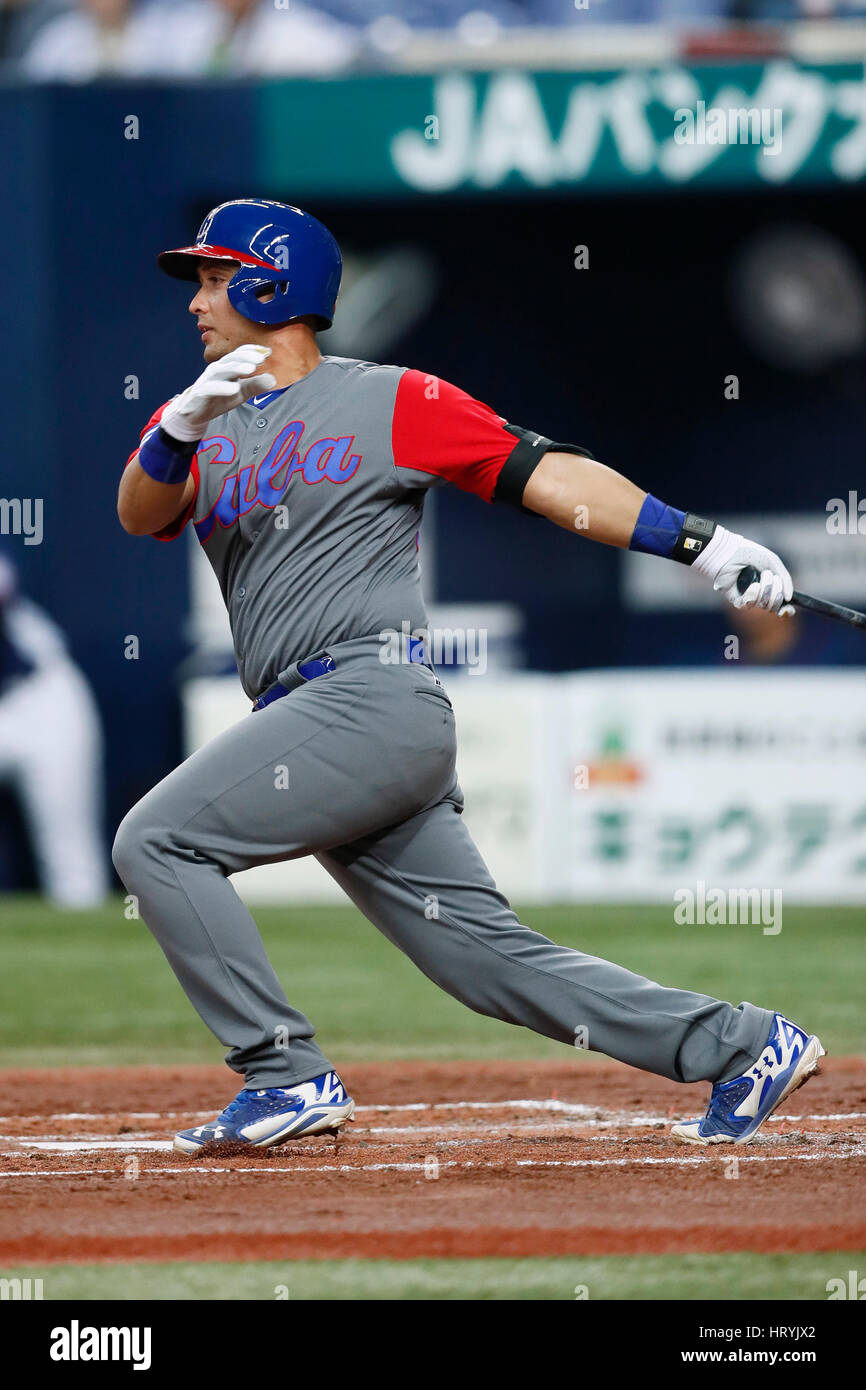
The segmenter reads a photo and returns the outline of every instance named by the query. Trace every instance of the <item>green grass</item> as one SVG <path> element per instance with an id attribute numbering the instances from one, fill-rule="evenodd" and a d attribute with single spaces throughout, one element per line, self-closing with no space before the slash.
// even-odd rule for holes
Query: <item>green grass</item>
<path id="1" fill-rule="evenodd" d="M 193 1013 L 144 923 L 126 920 L 120 897 L 96 912 L 62 912 L 33 897 L 0 899 L 0 1066 L 35 1066 L 218 1062 L 223 1051 Z M 818 1032 L 834 1054 L 866 1052 L 860 967 L 866 909 L 837 907 L 786 909 L 780 935 L 764 937 L 759 927 L 677 926 L 668 907 L 608 906 L 526 908 L 522 919 L 556 941 L 612 960 L 669 985 L 701 990 L 736 1002 L 746 999 L 783 1010 Z M 564 1047 L 525 1030 L 478 1016 L 440 992 L 351 907 L 302 907 L 258 908 L 255 914 L 269 952 L 291 1000 L 317 1023 L 319 1041 L 332 1058 L 342 1061 L 400 1058 L 564 1058 Z"/>
<path id="2" fill-rule="evenodd" d="M 784 1255 L 753 1254 L 577 1258 L 366 1260 L 275 1262 L 32 1266 L 1 1271 L 4 1278 L 42 1278 L 45 1300 L 273 1300 L 279 1297 L 293 1301 L 328 1300 L 522 1300 L 573 1301 L 578 1297 L 599 1300 L 827 1300 L 827 1280 L 847 1277 L 850 1269 L 864 1269 L 866 1252 Z"/>

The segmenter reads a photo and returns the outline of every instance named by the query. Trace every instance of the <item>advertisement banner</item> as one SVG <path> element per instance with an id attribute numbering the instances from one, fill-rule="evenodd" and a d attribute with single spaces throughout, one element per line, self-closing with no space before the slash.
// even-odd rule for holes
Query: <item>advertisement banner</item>
<path id="1" fill-rule="evenodd" d="M 402 74 L 351 78 L 337 82 L 267 82 L 258 93 L 257 117 L 260 164 L 265 183 L 295 188 L 302 194 L 385 194 L 555 190 L 573 188 L 622 192 L 684 187 L 751 188 L 782 186 L 796 182 L 846 185 L 866 175 L 866 86 L 863 63 L 811 65 L 787 59 L 722 65 L 670 62 L 658 67 L 550 72 L 514 69 L 492 72 L 447 71 L 437 74 Z"/>
<path id="2" fill-rule="evenodd" d="M 459 780 L 465 796 L 465 821 L 501 890 L 518 902 L 633 901 L 668 903 L 697 920 L 713 920 L 714 898 L 748 901 L 770 933 L 783 903 L 866 903 L 866 672 L 837 670 L 742 670 L 731 667 L 723 671 L 672 670 L 602 672 L 560 676 L 460 676 L 446 682 L 457 717 Z M 338 901 L 339 891 L 311 857 L 248 871 L 233 880 L 245 898 L 267 901 Z M 248 706 L 233 678 L 195 679 L 185 689 L 188 753 L 248 713 Z"/>
<path id="3" fill-rule="evenodd" d="M 565 691 L 563 760 L 572 779 L 560 848 L 564 898 L 674 901 L 674 894 L 708 888 L 778 891 L 790 902 L 866 902 L 866 674 L 846 671 L 732 670 L 717 673 L 688 671 L 622 672 L 568 678 Z"/>

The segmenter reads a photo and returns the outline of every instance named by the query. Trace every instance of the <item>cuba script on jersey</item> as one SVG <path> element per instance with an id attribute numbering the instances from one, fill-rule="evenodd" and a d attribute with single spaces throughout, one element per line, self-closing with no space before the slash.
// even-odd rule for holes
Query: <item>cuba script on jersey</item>
<path id="1" fill-rule="evenodd" d="M 428 623 L 421 593 L 417 540 L 426 490 L 450 482 L 491 502 L 501 469 L 519 442 L 492 409 L 451 384 L 412 369 L 326 355 L 310 373 L 289 386 L 255 398 L 216 418 L 199 446 L 191 469 L 196 491 L 188 510 L 157 537 L 171 541 L 191 524 L 219 582 L 228 611 L 241 681 L 252 700 L 292 664 L 334 643 L 391 631 L 426 630 Z M 144 431 L 157 426 L 162 410 L 153 414 Z"/>
<path id="2" fill-rule="evenodd" d="M 339 486 L 353 476 L 361 462 L 360 454 L 349 454 L 355 436 L 319 439 L 309 444 L 302 458 L 300 446 L 305 427 L 304 422 L 297 419 L 281 429 L 264 459 L 258 466 L 247 464 L 226 478 L 210 513 L 203 520 L 195 522 L 194 527 L 200 542 L 206 542 L 217 524 L 227 528 L 257 504 L 271 510 L 281 503 L 288 484 L 295 473 L 300 473 L 309 486 L 326 480 Z M 231 465 L 236 459 L 236 445 L 226 436 L 210 436 L 202 439 L 198 452 L 199 457 L 217 448 L 209 463 Z"/>

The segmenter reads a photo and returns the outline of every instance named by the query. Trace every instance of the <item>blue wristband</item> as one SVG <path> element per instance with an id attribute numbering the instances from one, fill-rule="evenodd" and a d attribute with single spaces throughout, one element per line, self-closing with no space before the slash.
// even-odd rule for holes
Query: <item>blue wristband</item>
<path id="1" fill-rule="evenodd" d="M 175 439 L 164 431 L 161 426 L 148 435 L 139 447 L 138 461 L 143 470 L 155 481 L 167 484 L 175 484 L 184 482 L 190 474 L 192 461 L 200 441 L 189 443 Z"/>
<path id="2" fill-rule="evenodd" d="M 688 565 L 692 564 L 712 538 L 717 524 L 709 519 L 670 507 L 648 493 L 640 512 L 629 545 L 629 549 L 672 559 Z"/>
<path id="3" fill-rule="evenodd" d="M 653 496 L 648 494 L 641 508 L 629 545 L 630 550 L 671 558 L 682 530 L 685 517 L 684 512 L 665 504 Z"/>

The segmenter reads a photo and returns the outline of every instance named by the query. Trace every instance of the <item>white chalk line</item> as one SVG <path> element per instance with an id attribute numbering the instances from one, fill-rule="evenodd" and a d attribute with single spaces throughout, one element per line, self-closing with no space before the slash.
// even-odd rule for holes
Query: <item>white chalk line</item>
<path id="1" fill-rule="evenodd" d="M 478 1101 L 427 1103 L 420 1102 L 397 1105 L 358 1105 L 355 1109 L 356 1116 L 372 1113 L 438 1111 L 453 1110 L 485 1111 L 503 1109 L 521 1109 L 579 1118 L 584 1127 L 613 1127 L 618 1125 L 636 1127 L 670 1124 L 673 1117 L 669 1116 L 568 1103 L 549 1097 L 545 1100 L 516 1099 L 490 1102 Z M 205 1119 L 214 1116 L 214 1109 L 194 1111 L 136 1112 L 120 1110 L 105 1112 L 54 1112 L 43 1115 L 0 1115 L 0 1125 L 33 1122 L 94 1121 L 118 1119 L 169 1121 L 180 1119 Z M 847 1112 L 802 1115 L 786 1113 L 770 1116 L 770 1122 L 812 1120 L 844 1121 L 866 1119 L 866 1112 Z"/>
<path id="2" fill-rule="evenodd" d="M 376 1115 L 383 1112 L 484 1111 L 512 1108 L 535 1115 L 555 1115 L 558 1119 L 544 1130 L 520 1120 L 496 1124 L 485 1124 L 482 1135 L 462 1132 L 471 1126 L 458 1123 L 432 1125 L 362 1125 L 354 1130 L 354 1139 L 364 1135 L 376 1136 L 379 1147 L 401 1147 L 400 1142 L 390 1143 L 377 1136 L 407 1136 L 403 1143 L 432 1136 L 440 1147 L 459 1147 L 490 1142 L 491 1135 L 507 1134 L 521 1140 L 554 1136 L 616 1141 L 616 1134 L 573 1134 L 572 1130 L 668 1129 L 673 1117 L 613 1110 L 568 1103 L 552 1097 L 545 1100 L 514 1099 L 502 1102 L 477 1101 L 359 1106 L 354 1113 Z M 155 1132 L 146 1130 L 123 1139 L 101 1134 L 78 1134 L 73 1140 L 60 1135 L 0 1134 L 0 1143 L 7 1142 L 41 1152 L 75 1153 L 122 1152 L 171 1152 L 173 1147 L 169 1138 L 150 1137 Z M 42 1118 L 46 1120 L 80 1121 L 113 1118 L 122 1113 L 128 1118 L 166 1122 L 176 1118 L 189 1119 L 197 1115 L 211 1116 L 208 1112 L 56 1112 Z M 866 1112 L 838 1112 L 823 1115 L 782 1113 L 770 1117 L 770 1123 L 846 1122 L 866 1118 Z M 29 1120 L 35 1117 L 0 1116 L 0 1121 Z M 787 1142 L 791 1136 L 773 1136 L 771 1142 Z M 5 1151 L 2 1157 L 14 1157 L 14 1151 Z"/>
<path id="3" fill-rule="evenodd" d="M 22 1136 L 0 1136 L 0 1141 L 12 1142 L 33 1152 L 58 1153 L 142 1152 L 173 1152 L 173 1142 L 168 1139 L 144 1139 L 137 1137 L 121 1140 L 98 1136 L 70 1139 Z M 395 1132 L 408 1137 L 400 1139 L 376 1139 L 376 1148 L 405 1149 L 414 1138 L 431 1140 L 437 1148 L 460 1148 L 490 1144 L 490 1131 L 480 1135 L 468 1134 L 453 1138 L 453 1128 L 426 1126 L 415 1130 L 402 1128 Z M 535 1139 L 547 1140 L 553 1137 L 571 1139 L 576 1142 L 603 1143 L 623 1142 L 617 1134 L 576 1135 L 539 1129 L 515 1131 L 513 1127 L 497 1127 L 504 1130 L 518 1142 L 530 1142 Z M 801 1143 L 826 1141 L 829 1132 L 802 1130 L 791 1134 L 764 1135 L 759 1142 L 773 1147 Z M 395 1130 L 378 1129 L 358 1129 L 354 1134 L 345 1136 L 350 1142 L 368 1134 L 393 1135 Z M 0 1157 L 13 1158 L 20 1149 L 0 1150 Z"/>
<path id="4" fill-rule="evenodd" d="M 180 1167 L 145 1169 L 137 1177 L 181 1176 L 190 1174 L 213 1175 L 245 1173 L 288 1177 L 313 1175 L 321 1173 L 370 1173 L 387 1171 L 432 1173 L 447 1169 L 461 1172 L 470 1169 L 494 1171 L 509 1167 L 509 1163 L 436 1161 L 435 1167 L 428 1161 L 384 1162 L 369 1164 L 328 1164 L 312 1166 L 266 1167 L 259 1165 L 234 1165 L 230 1167 L 207 1167 L 200 1165 L 184 1165 Z M 527 1159 L 515 1160 L 515 1167 L 544 1169 L 555 1168 L 640 1167 L 649 1166 L 692 1167 L 715 1162 L 727 1162 L 734 1156 L 740 1164 L 837 1161 L 866 1157 L 866 1146 L 857 1145 L 843 1152 L 802 1154 L 744 1155 L 740 1153 L 711 1154 L 689 1157 L 628 1157 L 604 1159 L 545 1160 Z M 62 1177 L 68 1179 L 88 1175 L 119 1176 L 119 1170 L 110 1168 L 67 1170 L 25 1170 L 0 1172 L 0 1178 Z"/>
<path id="5" fill-rule="evenodd" d="M 170 1152 L 173 1144 L 166 1138 L 125 1138 L 121 1140 L 89 1133 L 73 1139 L 50 1136 L 31 1137 L 26 1134 L 0 1134 L 0 1143 L 10 1143 L 48 1154 L 85 1154 L 89 1152 L 111 1151 Z M 408 1137 L 397 1140 L 377 1140 L 377 1148 L 408 1148 L 414 1135 L 420 1138 L 433 1136 L 436 1144 L 459 1148 L 466 1144 L 490 1144 L 489 1136 L 497 1130 L 490 1130 L 483 1134 L 468 1134 L 455 1138 L 442 1138 L 453 1131 L 429 1125 L 417 1130 L 399 1130 L 395 1132 Z M 552 1137 L 551 1130 L 514 1130 L 514 1126 L 506 1132 L 520 1141 Z M 395 1130 L 355 1130 L 351 1137 L 356 1140 L 367 1134 L 394 1134 Z M 589 1134 L 584 1137 L 586 1142 L 609 1140 L 616 1144 L 616 1137 L 611 1134 Z M 3 1155 L 7 1158 L 16 1150 L 6 1150 Z M 565 1138 L 581 1138 L 567 1133 Z"/>
<path id="6" fill-rule="evenodd" d="M 448 1110 L 457 1109 L 486 1110 L 506 1107 L 513 1108 L 547 1110 L 589 1116 L 604 1112 L 602 1107 L 565 1102 L 552 1097 L 547 1099 L 533 1100 L 523 1098 L 511 1100 L 491 1101 L 418 1102 L 394 1104 L 356 1105 L 355 1114 L 391 1112 L 419 1112 L 427 1110 Z M 213 1114 L 213 1109 L 198 1111 L 183 1110 L 178 1111 L 142 1112 L 128 1111 L 121 1108 L 106 1112 L 91 1111 L 85 1112 L 53 1112 L 46 1115 L 0 1115 L 0 1124 L 35 1118 L 46 1120 L 90 1120 L 113 1118 L 120 1115 L 133 1119 L 170 1119 L 192 1115 L 197 1116 Z"/>
<path id="7" fill-rule="evenodd" d="M 549 1124 L 542 1129 L 537 1124 L 515 1121 L 495 1124 L 485 1123 L 481 1132 L 486 1136 L 494 1134 L 513 1134 L 520 1137 L 536 1134 L 563 1136 L 577 1135 L 585 1130 L 664 1129 L 677 1122 L 677 1117 L 647 1116 L 627 1119 L 583 1120 L 578 1123 L 566 1121 Z M 418 1135 L 444 1133 L 479 1133 L 478 1126 L 464 1125 L 456 1122 L 449 1125 L 355 1126 L 348 1132 L 356 1135 Z M 770 1123 L 827 1121 L 840 1122 L 860 1118 L 856 1115 L 792 1115 L 784 1113 L 769 1117 Z M 0 1141 L 19 1142 L 38 1141 L 61 1142 L 65 1137 L 60 1134 L 0 1133 Z M 115 1134 L 80 1134 L 79 1138 L 90 1143 L 103 1142 L 107 1144 L 117 1142 Z M 132 1140 L 146 1143 L 160 1131 L 149 1129 L 135 1132 Z"/>
<path id="8" fill-rule="evenodd" d="M 517 1109 L 541 1111 L 591 1119 L 600 1114 L 615 1115 L 621 1113 L 596 1106 L 567 1103 L 554 1098 L 542 1100 L 464 1101 L 433 1103 L 420 1102 L 399 1104 L 356 1105 L 354 1114 L 466 1110 Z M 29 1120 L 50 1121 L 92 1121 L 113 1119 L 119 1116 L 134 1120 L 167 1120 L 208 1117 L 214 1115 L 214 1109 L 153 1112 L 136 1112 L 121 1109 L 105 1112 L 53 1112 L 46 1114 L 18 1115 L 14 1114 L 0 1115 L 0 1124 L 22 1123 Z"/>

